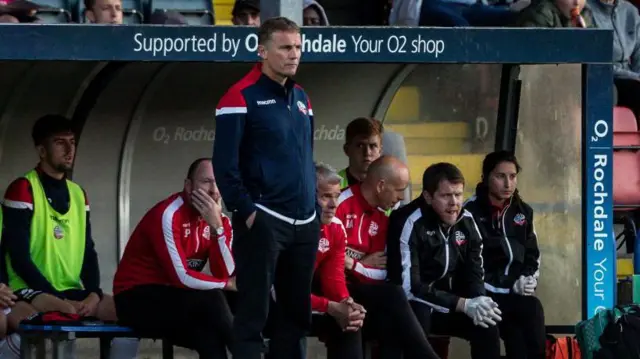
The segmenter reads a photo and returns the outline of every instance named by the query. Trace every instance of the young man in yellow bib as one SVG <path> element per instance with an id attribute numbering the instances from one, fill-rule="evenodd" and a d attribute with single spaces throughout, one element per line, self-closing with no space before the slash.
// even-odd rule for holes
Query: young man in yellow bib
<path id="1" fill-rule="evenodd" d="M 36 167 L 11 183 L 6 192 L 2 207 L 4 228 L 0 247 L 8 286 L 13 289 L 18 301 L 28 302 L 41 312 L 55 310 L 87 316 L 92 316 L 107 321 L 116 321 L 115 306 L 112 296 L 103 293 L 100 287 L 100 276 L 97 256 L 91 234 L 89 203 L 85 192 L 79 185 L 67 179 L 67 172 L 72 169 L 76 150 L 75 137 L 71 121 L 64 117 L 56 115 L 46 115 L 37 121 L 32 130 L 32 137 L 40 160 Z M 133 357 L 137 351 L 137 342 L 118 341 L 130 348 L 126 350 L 118 344 L 111 353 L 130 350 Z M 42 292 L 64 300 L 48 300 L 49 296 L 38 296 Z M 129 355 L 120 352 L 123 358 Z"/>

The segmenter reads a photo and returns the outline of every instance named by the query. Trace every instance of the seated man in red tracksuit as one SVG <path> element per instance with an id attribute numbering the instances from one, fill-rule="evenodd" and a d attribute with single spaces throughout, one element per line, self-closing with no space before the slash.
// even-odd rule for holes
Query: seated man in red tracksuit
<path id="1" fill-rule="evenodd" d="M 232 257 L 231 248 L 232 237 L 230 220 L 222 213 L 220 194 L 217 188 L 210 158 L 201 158 L 192 163 L 188 172 L 183 191 L 174 194 L 156 205 L 148 211 L 137 226 L 128 242 L 114 278 L 114 289 L 117 314 L 121 323 L 132 328 L 141 335 L 168 339 L 177 345 L 196 350 L 201 358 L 226 358 L 231 341 L 232 315 L 222 289 L 235 291 L 235 263 Z M 208 260 L 212 275 L 200 272 Z"/>
<path id="2" fill-rule="evenodd" d="M 320 163 L 316 165 L 317 189 L 317 199 L 321 209 L 321 218 L 320 238 L 316 258 L 314 272 L 314 283 L 311 299 L 314 332 L 318 333 L 321 340 L 325 342 L 327 349 L 327 359 L 350 359 L 363 357 L 361 331 L 366 310 L 351 298 L 347 289 L 344 269 L 345 257 L 346 233 L 341 221 L 335 215 L 339 197 L 341 178 L 333 168 L 325 164 Z M 269 331 L 278 330 L 273 322 L 275 318 L 271 314 L 268 325 Z M 277 292 L 272 296 L 275 300 L 270 308 L 275 311 L 281 310 L 277 304 Z M 270 355 L 268 358 L 278 359 Z"/>
<path id="3" fill-rule="evenodd" d="M 373 162 L 368 168 L 366 177 L 362 183 L 351 186 L 340 195 L 336 216 L 344 224 L 347 235 L 347 243 L 345 264 L 349 292 L 356 302 L 361 303 L 367 311 L 364 327 L 364 334 L 369 338 L 377 340 L 381 346 L 381 359 L 401 358 L 403 350 L 405 359 L 419 359 L 438 358 L 431 347 L 415 316 L 401 287 L 386 282 L 386 258 L 385 254 L 388 219 L 384 211 L 391 209 L 402 200 L 409 181 L 409 172 L 407 167 L 399 160 L 391 156 L 383 156 Z"/>

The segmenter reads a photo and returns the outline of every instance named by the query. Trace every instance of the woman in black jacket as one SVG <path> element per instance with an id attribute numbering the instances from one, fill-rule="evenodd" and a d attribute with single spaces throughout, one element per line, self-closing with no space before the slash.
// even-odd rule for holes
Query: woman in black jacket
<path id="1" fill-rule="evenodd" d="M 498 305 L 502 312 L 502 321 L 499 326 L 500 334 L 504 341 L 508 359 L 543 359 L 545 355 L 545 329 L 543 308 L 541 302 L 535 295 L 540 270 L 540 253 L 533 221 L 533 209 L 523 201 L 517 190 L 517 176 L 521 169 L 514 154 L 506 151 L 497 151 L 486 156 L 483 162 L 482 173 L 482 182 L 477 185 L 476 194 L 465 203 L 465 209 L 472 213 L 483 238 L 483 254 L 485 273 L 485 289 Z"/>

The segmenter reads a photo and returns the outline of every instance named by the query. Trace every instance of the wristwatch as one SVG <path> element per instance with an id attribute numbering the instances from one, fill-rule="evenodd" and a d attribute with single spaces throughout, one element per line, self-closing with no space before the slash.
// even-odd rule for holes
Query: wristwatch
<path id="1" fill-rule="evenodd" d="M 215 229 L 215 230 L 218 237 L 223 236 L 224 234 L 224 227 L 222 226 Z"/>

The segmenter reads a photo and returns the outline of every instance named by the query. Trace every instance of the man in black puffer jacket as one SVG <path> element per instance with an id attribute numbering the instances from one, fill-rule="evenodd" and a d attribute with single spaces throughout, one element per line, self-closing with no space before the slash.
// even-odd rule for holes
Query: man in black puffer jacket
<path id="1" fill-rule="evenodd" d="M 407 205 L 391 213 L 387 241 L 387 262 L 388 280 L 403 287 L 415 314 L 426 333 L 460 337 L 470 341 L 472 359 L 500 359 L 499 333 L 496 324 L 501 320 L 498 305 L 485 293 L 482 252 L 482 238 L 472 215 L 463 209 L 464 177 L 458 168 L 449 163 L 438 163 L 427 168 L 423 176 L 423 194 Z"/>

